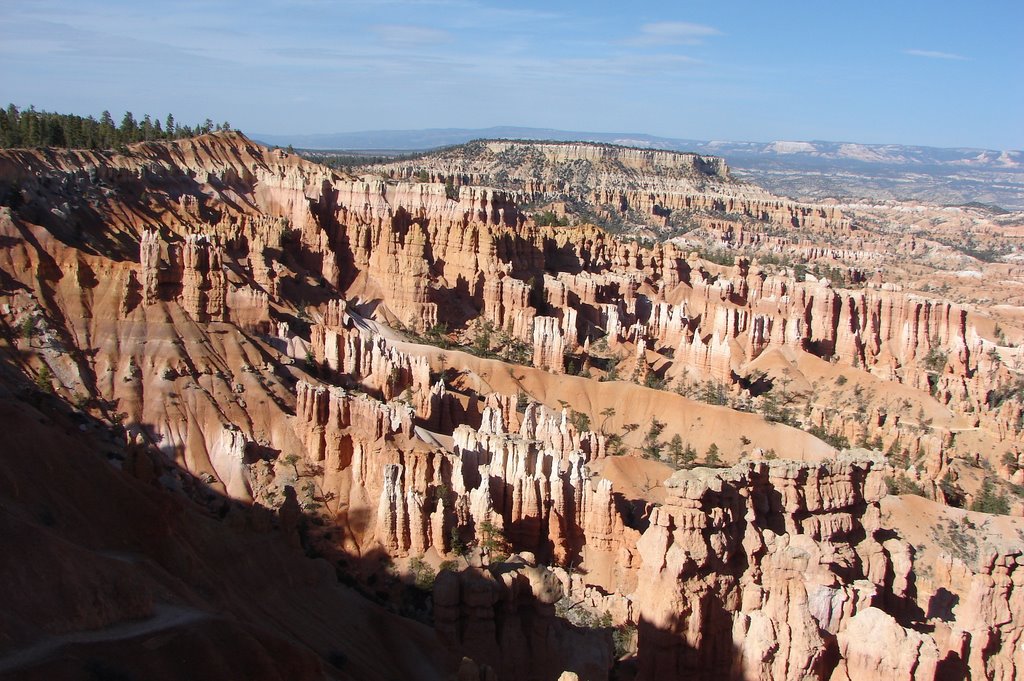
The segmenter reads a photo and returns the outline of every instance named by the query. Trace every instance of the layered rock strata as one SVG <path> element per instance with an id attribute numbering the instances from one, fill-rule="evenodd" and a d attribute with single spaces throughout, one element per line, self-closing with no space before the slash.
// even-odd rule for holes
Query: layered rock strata
<path id="1" fill-rule="evenodd" d="M 988 316 L 955 303 L 879 288 L 842 290 L 816 278 L 775 274 L 744 259 L 718 266 L 674 245 L 620 241 L 595 227 L 538 227 L 516 202 L 547 190 L 543 180 L 521 192 L 356 178 L 224 134 L 164 145 L 143 143 L 126 153 L 0 152 L 0 178 L 17 186 L 18 204 L 0 208 L 0 311 L 9 333 L 6 354 L 20 379 L 75 405 L 134 443 L 123 467 L 167 488 L 197 488 L 213 514 L 228 512 L 225 499 L 276 507 L 289 538 L 298 544 L 301 529 L 339 568 L 368 579 L 381 574 L 385 560 L 451 556 L 459 545 L 474 545 L 473 563 L 463 574 L 439 577 L 435 623 L 455 653 L 469 651 L 503 678 L 554 677 L 553 659 L 592 636 L 563 626 L 550 616 L 554 596 L 547 571 L 524 563 L 501 567 L 501 547 L 487 544 L 499 532 L 515 549 L 562 567 L 555 573 L 565 596 L 635 626 L 641 678 L 896 678 L 947 672 L 1002 680 L 1019 676 L 1021 547 L 982 539 L 988 520 L 944 509 L 941 540 L 952 547 L 935 558 L 904 517 L 886 516 L 883 477 L 894 472 L 872 457 L 841 457 L 823 463 L 748 461 L 732 468 L 683 471 L 641 487 L 629 474 L 640 458 L 615 456 L 623 483 L 592 473 L 616 454 L 634 449 L 658 458 L 657 417 L 708 419 L 706 429 L 730 428 L 725 406 L 707 408 L 611 379 L 628 376 L 654 387 L 688 379 L 764 402 L 785 377 L 776 366 L 810 368 L 856 385 L 885 386 L 921 411 L 880 398 L 840 410 L 828 397 L 808 405 L 802 424 L 868 439 L 918 458 L 911 466 L 937 497 L 954 452 L 1021 440 L 1018 328 L 996 329 Z M 680 182 L 692 182 L 691 204 L 844 231 L 844 217 L 732 186 L 718 161 L 649 154 L 629 157 L 625 174 L 669 164 Z M 533 351 L 520 360 L 545 372 L 416 344 L 463 342 L 482 319 Z M 648 205 L 652 211 L 671 202 L 648 186 L 647 200 L 610 181 L 602 201 Z M 597 678 L 607 647 L 572 665 Z M 596 372 L 603 382 L 545 373 Z M 999 463 L 1020 480 L 1019 455 Z M 770 456 L 741 433 L 754 459 Z M 152 464 L 159 459 L 179 472 L 167 477 Z"/>

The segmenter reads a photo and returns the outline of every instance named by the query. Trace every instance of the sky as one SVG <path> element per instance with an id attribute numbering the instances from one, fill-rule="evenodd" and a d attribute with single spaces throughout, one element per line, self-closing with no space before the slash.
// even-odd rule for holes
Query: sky
<path id="1" fill-rule="evenodd" d="M 125 110 L 194 123 L 210 118 L 250 133 L 301 134 L 393 129 L 478 128 L 505 125 L 597 132 L 630 132 L 691 139 L 743 141 L 818 140 L 1024 150 L 1024 1 L 895 0 L 659 2 L 491 2 L 479 0 L 0 0 L 0 101 L 20 106 L 97 116 L 106 108 L 118 121 Z"/>

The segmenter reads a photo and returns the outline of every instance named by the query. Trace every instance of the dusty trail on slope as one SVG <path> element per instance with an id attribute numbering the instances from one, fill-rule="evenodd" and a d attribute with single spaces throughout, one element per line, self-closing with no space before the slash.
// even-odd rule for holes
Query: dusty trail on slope
<path id="1" fill-rule="evenodd" d="M 52 657 L 69 645 L 108 642 L 134 638 L 186 625 L 210 617 L 210 613 L 195 609 L 166 604 L 157 604 L 153 617 L 143 620 L 124 623 L 88 632 L 75 632 L 51 637 L 41 640 L 29 647 L 0 658 L 0 674 L 21 668 L 28 667 Z"/>

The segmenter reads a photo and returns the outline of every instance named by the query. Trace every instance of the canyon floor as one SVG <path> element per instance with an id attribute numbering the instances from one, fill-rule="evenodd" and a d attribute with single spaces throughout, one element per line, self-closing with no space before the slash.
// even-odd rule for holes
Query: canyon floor
<path id="1" fill-rule="evenodd" d="M 797 202 L 736 179 L 720 157 L 598 144 L 486 140 L 384 164 L 335 170 L 225 131 L 183 140 L 132 145 L 122 151 L 0 150 L 0 419 L 5 435 L 0 476 L 0 677 L 15 679 L 817 679 L 1015 679 L 1024 674 L 1024 265 L 1024 213 L 899 201 Z"/>

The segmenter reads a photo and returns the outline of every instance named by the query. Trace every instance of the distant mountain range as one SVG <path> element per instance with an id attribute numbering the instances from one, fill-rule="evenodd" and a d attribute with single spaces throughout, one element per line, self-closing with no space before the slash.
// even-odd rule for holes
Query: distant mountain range
<path id="1" fill-rule="evenodd" d="M 1024 151 L 946 148 L 888 144 L 863 144 L 823 141 L 730 142 L 671 138 L 629 133 L 599 133 L 505 126 L 480 129 L 387 130 L 311 135 L 254 134 L 254 138 L 266 144 L 320 150 L 370 150 L 387 152 L 427 150 L 483 138 L 598 142 L 710 154 L 724 157 L 737 174 L 773 191 L 802 199 L 843 198 L 910 199 L 952 204 L 974 202 L 992 204 L 1011 209 L 1024 209 Z"/>
<path id="2" fill-rule="evenodd" d="M 605 142 L 632 146 L 653 147 L 676 150 L 689 150 L 690 145 L 702 143 L 693 140 L 675 139 L 639 134 L 594 133 L 538 128 L 499 126 L 481 129 L 446 128 L 414 130 L 385 130 L 327 134 L 291 135 L 254 134 L 253 138 L 266 144 L 285 146 L 289 144 L 298 148 L 309 149 L 403 151 L 422 151 L 444 146 L 460 144 L 476 139 L 514 139 Z"/>

